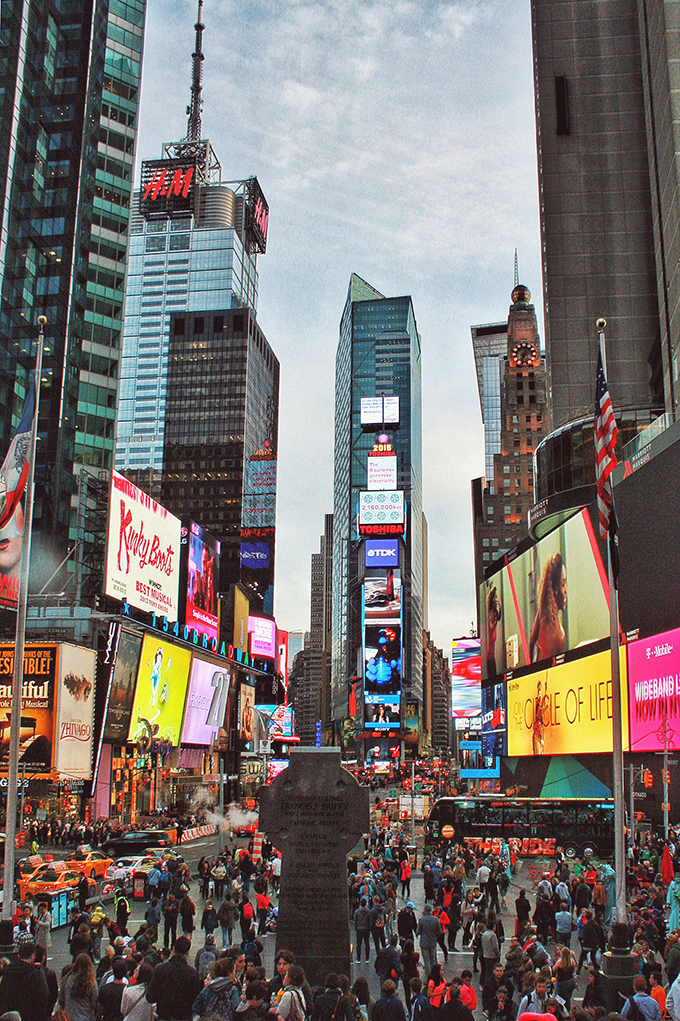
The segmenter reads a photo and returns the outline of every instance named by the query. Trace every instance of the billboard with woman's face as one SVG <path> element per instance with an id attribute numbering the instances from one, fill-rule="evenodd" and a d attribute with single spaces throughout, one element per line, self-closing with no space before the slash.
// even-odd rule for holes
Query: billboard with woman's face
<path id="1" fill-rule="evenodd" d="M 541 663 L 546 665 L 566 652 L 601 640 L 609 634 L 608 580 L 588 511 L 584 509 L 485 580 L 480 589 L 480 634 L 482 645 L 482 679 L 489 680 L 514 670 Z"/>

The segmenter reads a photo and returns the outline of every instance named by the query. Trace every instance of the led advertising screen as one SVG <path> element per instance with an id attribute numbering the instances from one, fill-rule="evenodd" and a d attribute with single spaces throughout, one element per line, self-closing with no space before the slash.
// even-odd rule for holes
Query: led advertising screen
<path id="1" fill-rule="evenodd" d="M 376 774 L 386 774 L 390 772 L 391 768 L 399 766 L 400 748 L 399 738 L 381 736 L 376 738 L 372 737 L 366 742 L 366 764 L 373 769 Z"/>
<path id="2" fill-rule="evenodd" d="M 23 539 L 23 505 L 21 501 L 8 521 L 0 529 L 0 606 L 15 610 L 18 604 L 21 558 Z"/>
<path id="3" fill-rule="evenodd" d="M 269 739 L 279 740 L 283 738 L 295 738 L 295 714 L 292 706 L 278 705 L 280 706 L 273 707 L 273 711 L 270 715 L 270 721 L 268 731 Z"/>
<path id="4" fill-rule="evenodd" d="M 366 703 L 373 696 L 399 695 L 402 687 L 401 640 L 401 625 L 381 625 L 367 624 L 364 633 L 364 699 Z"/>
<path id="5" fill-rule="evenodd" d="M 506 687 L 504 681 L 482 688 L 482 721 L 481 738 L 482 754 L 486 757 L 501 757 L 507 755 L 507 710 Z"/>
<path id="6" fill-rule="evenodd" d="M 372 491 L 396 490 L 397 486 L 397 457 L 395 452 L 388 455 L 381 455 L 369 453 L 367 463 L 367 490 Z"/>
<path id="7" fill-rule="evenodd" d="M 389 396 L 391 397 L 373 397 L 361 398 L 360 407 L 360 420 L 362 425 L 399 424 L 399 397 Z"/>
<path id="8" fill-rule="evenodd" d="M 500 776 L 500 760 L 494 756 L 487 756 L 483 754 L 481 740 L 470 739 L 461 741 L 459 745 L 459 763 L 460 777 L 466 779 L 477 779 L 496 778 Z"/>
<path id="9" fill-rule="evenodd" d="M 364 562 L 366 568 L 379 567 L 399 567 L 399 544 L 400 540 L 396 538 L 392 539 L 387 538 L 383 539 L 364 539 Z"/>
<path id="10" fill-rule="evenodd" d="M 359 493 L 359 525 L 404 524 L 404 491 L 367 492 L 363 491 Z"/>
<path id="11" fill-rule="evenodd" d="M 231 675 L 228 667 L 194 656 L 192 663 L 181 735 L 181 744 L 211 746 L 224 724 L 227 702 L 231 680 Z"/>
<path id="12" fill-rule="evenodd" d="M 480 586 L 480 634 L 482 642 L 482 679 L 493 678 L 508 671 L 550 661 L 566 652 L 598 641 L 609 635 L 608 579 L 588 512 L 584 509 L 513 560 Z"/>
<path id="13" fill-rule="evenodd" d="M 276 625 L 274 621 L 269 619 L 255 616 L 248 616 L 248 630 L 250 637 L 250 653 L 255 658 L 277 659 L 277 640 Z"/>
<path id="14" fill-rule="evenodd" d="M 94 695 L 96 651 L 63 644 L 60 648 L 59 679 L 55 733 L 55 746 L 54 767 L 62 778 L 89 779 L 92 774 L 94 711 Z"/>
<path id="15" fill-rule="evenodd" d="M 147 634 L 143 641 L 134 700 L 128 736 L 128 740 L 135 742 L 147 737 L 160 740 L 168 740 L 176 747 L 179 743 L 180 733 L 192 655 L 190 650 L 162 641 L 154 634 Z"/>
<path id="16" fill-rule="evenodd" d="M 404 722 L 405 732 L 404 742 L 406 758 L 415 759 L 418 757 L 418 752 L 420 725 L 419 705 L 417 701 L 408 701 L 405 705 L 405 718 Z"/>
<path id="17" fill-rule="evenodd" d="M 106 595 L 149 613 L 154 612 L 174 621 L 178 619 L 178 593 L 179 589 L 181 525 L 180 520 L 114 470 L 111 477 L 106 568 Z"/>
<path id="18" fill-rule="evenodd" d="M 189 538 L 187 573 L 186 622 L 187 626 L 204 634 L 209 638 L 219 638 L 218 599 L 220 544 L 213 536 L 195 523 L 191 522 Z"/>
<path id="19" fill-rule="evenodd" d="M 196 158 L 172 159 L 146 161 L 142 162 L 139 210 L 141 215 L 147 219 L 174 217 L 190 217 L 194 207 L 194 195 L 196 184 Z"/>
<path id="20" fill-rule="evenodd" d="M 104 727 L 103 741 L 116 744 L 125 744 L 128 735 L 142 640 L 142 636 L 122 630 L 118 644 L 117 655 L 112 677 Z"/>
<path id="21" fill-rule="evenodd" d="M 26 644 L 24 654 L 24 672 L 22 690 L 22 705 L 20 735 L 19 764 L 25 763 L 30 776 L 49 774 L 52 767 L 55 688 L 58 671 L 58 644 Z M 0 645 L 0 768 L 6 770 L 9 762 L 9 750 L 14 659 L 14 644 Z"/>
<path id="22" fill-rule="evenodd" d="M 652 637 L 631 642 L 627 647 L 630 730 L 630 751 L 664 751 L 664 728 L 668 748 L 675 750 L 680 748 L 680 629 L 675 629 Z"/>
<path id="23" fill-rule="evenodd" d="M 251 529 L 274 528 L 276 523 L 277 458 L 272 452 L 258 452 L 249 459 L 247 476 L 244 480 L 244 489 L 242 509 L 242 529 Z"/>
<path id="24" fill-rule="evenodd" d="M 269 569 L 270 565 L 270 550 L 268 542 L 259 542 L 255 543 L 243 542 L 240 545 L 240 559 L 241 567 L 248 567 L 256 570 Z"/>
<path id="25" fill-rule="evenodd" d="M 612 688 L 610 651 L 568 661 L 558 666 L 536 671 L 507 680 L 508 756 L 562 755 L 586 750 L 590 753 L 612 752 Z M 623 749 L 628 751 L 628 706 L 626 694 L 626 671 L 625 648 L 620 649 Z"/>
<path id="26" fill-rule="evenodd" d="M 387 569 L 382 570 L 371 569 L 366 571 L 363 589 L 364 615 L 365 621 L 401 622 L 402 594 L 401 575 L 399 570 Z"/>
<path id="27" fill-rule="evenodd" d="M 254 686 L 248 685 L 242 683 L 240 687 L 239 734 L 240 746 L 242 751 L 254 751 L 255 724 L 255 690 Z"/>
<path id="28" fill-rule="evenodd" d="M 392 696 L 396 701 L 392 701 L 387 695 L 384 699 L 378 702 L 365 704 L 365 726 L 367 730 L 392 729 L 399 729 L 400 725 L 400 701 L 398 696 Z"/>
<path id="29" fill-rule="evenodd" d="M 481 644 L 479 639 L 475 638 L 453 640 L 452 645 L 451 672 L 452 700 L 452 716 L 465 718 L 481 715 Z"/>

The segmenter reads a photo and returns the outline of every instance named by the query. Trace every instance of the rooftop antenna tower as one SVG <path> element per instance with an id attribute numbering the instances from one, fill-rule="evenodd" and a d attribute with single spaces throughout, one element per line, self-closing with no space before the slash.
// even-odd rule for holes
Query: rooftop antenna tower
<path id="1" fill-rule="evenodd" d="M 516 247 L 514 253 L 514 287 L 517 287 L 519 283 L 518 256 L 518 252 Z"/>
<path id="2" fill-rule="evenodd" d="M 188 131 L 186 140 L 190 142 L 201 140 L 201 117 L 202 101 L 201 97 L 202 87 L 202 64 L 204 60 L 202 49 L 202 34 L 204 30 L 203 19 L 203 0 L 198 0 L 198 12 L 195 26 L 196 34 L 195 50 L 192 56 L 192 70 L 191 103 L 187 108 L 188 122 Z"/>

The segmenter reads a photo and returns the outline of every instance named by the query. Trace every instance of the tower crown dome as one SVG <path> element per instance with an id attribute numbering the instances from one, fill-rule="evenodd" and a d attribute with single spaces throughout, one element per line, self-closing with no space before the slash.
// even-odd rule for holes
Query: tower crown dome
<path id="1" fill-rule="evenodd" d="M 511 298 L 513 305 L 522 304 L 529 304 L 531 300 L 531 293 L 527 287 L 518 283 L 514 288 L 511 295 Z"/>

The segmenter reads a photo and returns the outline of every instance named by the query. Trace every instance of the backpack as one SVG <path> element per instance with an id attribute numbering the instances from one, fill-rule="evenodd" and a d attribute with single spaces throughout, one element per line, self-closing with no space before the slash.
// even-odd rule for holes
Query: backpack
<path id="1" fill-rule="evenodd" d="M 646 1021 L 646 1016 L 632 995 L 628 1000 L 629 1009 L 626 1016 L 629 1021 Z"/>
<path id="2" fill-rule="evenodd" d="M 256 941 L 248 941 L 243 948 L 247 966 L 252 965 L 256 967 L 261 967 L 261 960 Z"/>
<path id="3" fill-rule="evenodd" d="M 198 1001 L 204 1000 L 207 1009 L 203 1015 L 203 1021 L 233 1021 L 234 1017 L 234 1013 L 230 997 L 230 986 L 217 993 L 208 986 L 199 995 Z"/>
<path id="4" fill-rule="evenodd" d="M 198 971 L 199 978 L 204 979 L 207 975 L 210 968 L 216 959 L 215 953 L 210 950 L 207 950 L 200 955 Z"/>

